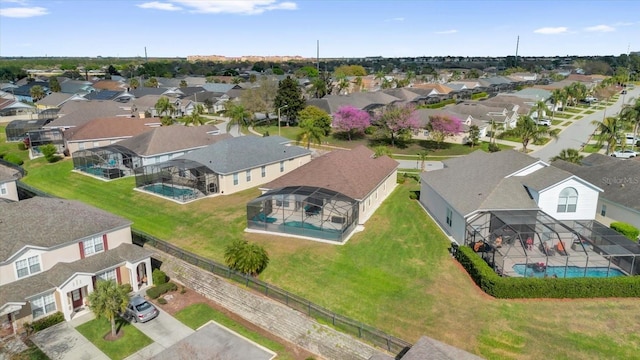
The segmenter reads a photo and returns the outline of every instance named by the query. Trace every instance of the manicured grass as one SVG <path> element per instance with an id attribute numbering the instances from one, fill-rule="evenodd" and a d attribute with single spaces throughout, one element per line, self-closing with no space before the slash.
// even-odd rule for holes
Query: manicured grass
<path id="1" fill-rule="evenodd" d="M 569 119 L 574 115 L 569 114 L 559 113 L 557 112 L 555 115 L 556 118 Z"/>
<path id="2" fill-rule="evenodd" d="M 566 127 L 571 125 L 573 123 L 570 121 L 566 121 L 568 122 L 565 122 L 562 126 Z"/>
<path id="3" fill-rule="evenodd" d="M 579 120 L 583 118 L 585 116 L 581 115 L 577 115 L 573 120 Z"/>
<path id="4" fill-rule="evenodd" d="M 552 120 L 552 125 L 556 125 L 556 126 L 562 123 L 563 120 Z"/>
<path id="5" fill-rule="evenodd" d="M 575 114 L 580 113 L 584 110 L 578 108 L 566 107 L 562 110 L 565 112 L 573 113 Z"/>
<path id="6" fill-rule="evenodd" d="M 398 187 L 367 222 L 364 231 L 355 234 L 344 247 L 270 235 L 243 233 L 246 223 L 246 203 L 261 194 L 256 188 L 236 194 L 203 199 L 186 205 L 180 205 L 152 196 L 133 191 L 133 178 L 105 182 L 71 172 L 71 162 L 68 160 L 48 165 L 44 161 L 28 162 L 27 183 L 57 195 L 82 200 L 130 219 L 135 227 L 200 255 L 222 262 L 225 247 L 232 239 L 246 239 L 264 246 L 269 253 L 270 262 L 261 279 L 306 298 L 326 308 L 380 329 L 412 343 L 424 334 L 490 359 L 522 359 L 555 358 L 572 359 L 611 358 L 634 358 L 638 351 L 637 318 L 628 314 L 640 314 L 640 303 L 637 299 L 559 300 L 499 300 L 491 298 L 481 292 L 448 253 L 449 241 L 416 201 L 409 200 L 410 192 L 420 187 L 410 181 Z"/>
<path id="7" fill-rule="evenodd" d="M 603 106 L 597 106 L 593 109 L 598 110 L 603 110 L 606 108 Z"/>
<path id="8" fill-rule="evenodd" d="M 595 153 L 601 150 L 602 148 L 602 146 L 597 146 L 594 144 L 588 144 L 583 150 L 583 152 L 591 153 Z"/>
<path id="9" fill-rule="evenodd" d="M 0 156 L 8 154 L 12 154 L 17 155 L 21 160 L 25 161 L 29 159 L 28 152 L 27 150 L 19 150 L 19 144 L 21 143 L 15 142 L 7 142 L 6 139 L 6 131 L 5 133 L 6 126 L 0 126 Z"/>
<path id="10" fill-rule="evenodd" d="M 288 353 L 285 346 L 280 343 L 264 337 L 257 333 L 250 330 L 231 319 L 225 315 L 215 310 L 206 304 L 202 303 L 191 305 L 181 310 L 175 314 L 176 318 L 186 325 L 195 330 L 212 320 L 225 327 L 277 353 L 279 359 L 295 359 L 295 354 Z"/>
<path id="11" fill-rule="evenodd" d="M 120 326 L 119 331 L 123 332 L 122 337 L 114 341 L 107 341 L 103 337 L 111 331 L 111 326 L 108 320 L 104 319 L 94 319 L 75 328 L 77 330 L 110 358 L 116 360 L 123 359 L 132 354 L 140 350 L 153 342 L 153 341 L 133 326 L 122 319 L 117 319 L 116 326 Z"/>
<path id="12" fill-rule="evenodd" d="M 588 110 L 584 112 L 584 114 L 589 115 L 595 113 L 595 111 L 593 110 Z"/>

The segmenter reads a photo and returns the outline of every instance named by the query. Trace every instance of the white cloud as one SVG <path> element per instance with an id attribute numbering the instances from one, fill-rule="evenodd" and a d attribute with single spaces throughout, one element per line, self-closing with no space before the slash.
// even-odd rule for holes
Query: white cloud
<path id="1" fill-rule="evenodd" d="M 618 22 L 612 25 L 615 27 L 624 26 L 631 26 L 635 24 L 634 22 Z"/>
<path id="2" fill-rule="evenodd" d="M 0 9 L 0 16 L 4 17 L 21 18 L 26 18 L 45 15 L 48 14 L 48 9 L 41 7 L 13 7 L 11 8 L 6 8 Z"/>
<path id="3" fill-rule="evenodd" d="M 171 0 L 172 2 L 183 6 L 192 9 L 192 12 L 199 13 L 208 13 L 215 14 L 226 13 L 252 15 L 264 13 L 265 11 L 282 10 L 296 10 L 298 5 L 294 2 L 286 1 L 279 2 L 276 0 L 244 0 L 240 1 L 218 0 Z"/>
<path id="4" fill-rule="evenodd" d="M 176 11 L 181 10 L 181 8 L 174 5 L 175 4 L 167 3 L 163 3 L 155 1 L 154 2 L 150 2 L 137 5 L 139 7 L 145 9 L 152 9 L 168 11 Z"/>
<path id="5" fill-rule="evenodd" d="M 403 17 L 396 17 L 394 18 L 386 19 L 385 22 L 402 22 L 406 19 Z"/>
<path id="6" fill-rule="evenodd" d="M 543 34 L 560 34 L 569 32 L 567 27 L 544 27 L 534 30 L 534 33 Z"/>
<path id="7" fill-rule="evenodd" d="M 615 28 L 607 25 L 595 25 L 597 26 L 593 26 L 585 28 L 584 30 L 590 32 L 610 32 L 615 31 Z"/>
<path id="8" fill-rule="evenodd" d="M 450 30 L 439 31 L 433 32 L 436 34 L 453 34 L 458 32 L 458 30 L 452 29 Z"/>

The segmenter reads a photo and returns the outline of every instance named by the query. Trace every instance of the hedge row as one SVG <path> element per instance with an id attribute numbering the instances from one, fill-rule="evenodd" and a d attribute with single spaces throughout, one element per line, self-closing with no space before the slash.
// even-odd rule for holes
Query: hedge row
<path id="1" fill-rule="evenodd" d="M 633 241 L 637 241 L 640 234 L 640 230 L 630 224 L 622 222 L 613 222 L 610 224 L 610 228 L 620 233 L 629 239 Z"/>
<path id="2" fill-rule="evenodd" d="M 640 276 L 624 276 L 605 278 L 535 278 L 513 277 L 500 277 L 472 248 L 465 246 L 460 246 L 455 253 L 456 258 L 466 270 L 474 281 L 484 292 L 497 298 L 593 298 L 616 297 L 640 297 Z"/>
<path id="3" fill-rule="evenodd" d="M 150 288 L 146 290 L 146 295 L 153 299 L 157 299 L 160 296 L 170 291 L 176 291 L 178 286 L 174 283 L 170 282 L 159 285 Z"/>
<path id="4" fill-rule="evenodd" d="M 62 312 L 57 312 L 53 314 L 35 321 L 31 323 L 24 323 L 24 327 L 27 331 L 27 333 L 31 334 L 45 329 L 57 324 L 66 321 Z"/>

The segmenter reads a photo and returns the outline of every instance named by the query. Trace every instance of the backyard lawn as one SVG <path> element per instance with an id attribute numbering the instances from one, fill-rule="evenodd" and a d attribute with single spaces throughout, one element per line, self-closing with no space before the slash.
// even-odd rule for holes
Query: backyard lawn
<path id="1" fill-rule="evenodd" d="M 114 341 L 108 341 L 104 339 L 105 335 L 111 332 L 111 326 L 109 321 L 105 319 L 94 319 L 75 328 L 80 333 L 109 357 L 111 359 L 117 360 L 122 359 L 140 350 L 153 342 L 153 341 L 132 325 L 122 319 L 118 318 L 116 321 L 116 325 L 122 333 L 122 337 Z"/>

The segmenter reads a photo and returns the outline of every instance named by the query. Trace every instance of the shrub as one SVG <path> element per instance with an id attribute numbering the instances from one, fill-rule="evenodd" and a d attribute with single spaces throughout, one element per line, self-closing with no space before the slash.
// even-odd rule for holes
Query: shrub
<path id="1" fill-rule="evenodd" d="M 170 282 L 159 285 L 155 286 L 154 286 L 148 289 L 147 288 L 146 295 L 153 299 L 157 299 L 160 296 L 170 291 L 176 291 L 178 286 L 174 283 Z"/>
<path id="2" fill-rule="evenodd" d="M 167 304 L 167 300 L 161 297 L 157 299 L 157 302 L 162 305 L 163 305 Z"/>
<path id="3" fill-rule="evenodd" d="M 129 293 L 133 291 L 131 290 L 133 290 L 131 285 L 124 283 L 126 284 L 121 284 L 120 287 L 124 289 L 126 293 Z"/>
<path id="4" fill-rule="evenodd" d="M 18 149 L 22 151 L 26 150 L 27 148 L 26 144 L 24 142 L 20 142 L 19 144 L 18 142 Z"/>
<path id="5" fill-rule="evenodd" d="M 375 133 L 377 128 L 374 126 L 370 126 L 366 128 L 364 132 L 365 132 L 366 135 L 371 135 Z"/>
<path id="6" fill-rule="evenodd" d="M 187 290 L 184 286 L 181 286 L 180 294 L 184 294 L 188 291 Z"/>
<path id="7" fill-rule="evenodd" d="M 154 269 L 152 273 L 153 284 L 157 286 L 160 285 L 167 283 L 167 278 L 166 273 L 162 271 L 159 269 Z"/>
<path id="8" fill-rule="evenodd" d="M 9 153 L 11 154 L 4 155 L 4 160 L 11 163 L 18 165 L 23 165 L 24 162 L 18 155 Z"/>
<path id="9" fill-rule="evenodd" d="M 56 157 L 57 149 L 54 144 L 45 144 L 47 145 L 40 146 L 40 150 L 44 156 L 47 161 L 51 163 L 57 161 L 57 155 Z"/>
<path id="10" fill-rule="evenodd" d="M 415 200 L 419 199 L 419 191 L 410 191 L 409 196 L 409 197 L 411 200 Z"/>
<path id="11" fill-rule="evenodd" d="M 629 239 L 635 241 L 637 241 L 640 234 L 640 230 L 630 224 L 622 222 L 613 222 L 610 224 L 610 228 L 620 233 Z"/>
<path id="12" fill-rule="evenodd" d="M 494 143 L 490 143 L 488 146 L 488 148 L 489 152 L 494 153 L 492 152 L 497 152 L 501 150 L 499 146 L 498 145 Z"/>
<path id="13" fill-rule="evenodd" d="M 37 332 L 45 329 L 57 324 L 65 321 L 64 315 L 60 311 L 53 314 L 35 321 L 31 323 L 24 323 L 24 327 L 29 334 Z"/>

